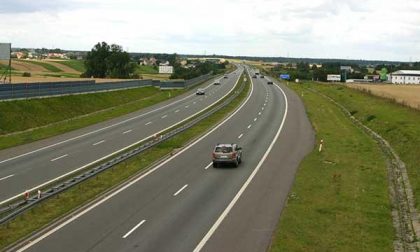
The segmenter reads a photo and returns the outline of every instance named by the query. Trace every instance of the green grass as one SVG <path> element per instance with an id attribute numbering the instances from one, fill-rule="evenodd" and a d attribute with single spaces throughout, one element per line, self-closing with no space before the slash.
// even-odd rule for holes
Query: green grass
<path id="1" fill-rule="evenodd" d="M 354 116 L 387 140 L 395 150 L 406 165 L 409 178 L 414 193 L 417 210 L 420 210 L 420 140 L 420 111 L 398 104 L 388 99 L 375 96 L 356 90 L 338 85 L 319 85 L 312 85 L 317 90 L 325 94 L 338 101 L 348 109 Z"/>
<path id="2" fill-rule="evenodd" d="M 62 64 L 74 69 L 74 70 L 78 71 L 82 73 L 86 71 L 85 65 L 83 60 L 66 60 L 64 61 L 56 61 L 56 63 Z"/>
<path id="3" fill-rule="evenodd" d="M 385 159 L 378 145 L 367 135 L 351 123 L 350 119 L 346 117 L 338 107 L 318 94 L 307 91 L 302 84 L 291 86 L 303 99 L 310 119 L 316 131 L 318 141 L 324 139 L 324 150 L 320 153 L 316 149 L 304 159 L 299 168 L 285 208 L 283 212 L 276 232 L 272 242 L 271 252 L 284 251 L 393 251 L 394 230 L 392 225 L 391 208 L 388 191 L 387 169 Z"/>
<path id="4" fill-rule="evenodd" d="M 44 74 L 40 74 L 39 76 L 54 77 L 58 77 L 75 78 L 80 78 L 80 74 L 71 73 L 67 73 L 62 72 L 62 73 L 53 74 L 55 73 Z"/>
<path id="5" fill-rule="evenodd" d="M 106 171 L 95 178 L 86 181 L 62 193 L 57 197 L 49 199 L 12 221 L 7 225 L 0 225 L 0 249 L 3 249 L 10 244 L 24 237 L 41 228 L 56 219 L 67 214 L 81 205 L 88 202 L 114 186 L 123 182 L 134 175 L 148 167 L 162 157 L 171 153 L 174 149 L 179 148 L 186 144 L 193 139 L 204 133 L 238 107 L 248 94 L 250 86 L 248 80 L 247 85 L 240 95 L 227 106 L 193 127 L 169 140 L 156 146 L 141 154 L 116 166 L 112 169 Z"/>
<path id="6" fill-rule="evenodd" d="M 38 65 L 43 67 L 49 71 L 52 72 L 63 72 L 62 70 L 48 63 L 39 61 L 31 60 L 30 61 L 26 60 L 18 60 L 16 61 L 24 62 L 30 64 Z"/>
<path id="7" fill-rule="evenodd" d="M 157 67 L 152 66 L 148 66 L 142 65 L 144 66 L 138 66 L 137 71 L 138 74 L 158 74 L 158 70 Z"/>
<path id="8" fill-rule="evenodd" d="M 38 140 L 60 134 L 103 121 L 147 107 L 167 99 L 185 92 L 185 90 L 168 90 L 162 91 L 153 87 L 146 87 L 142 88 L 132 89 L 111 92 L 76 95 L 39 99 L 9 101 L 0 103 L 0 145 L 0 149 L 2 149 Z M 30 131 L 23 130 L 38 128 Z"/>
<path id="9" fill-rule="evenodd" d="M 8 65 L 1 63 L 0 64 L 0 70 L 4 70 L 8 69 Z M 11 70 L 15 70 L 12 66 L 11 69 Z M 2 74 L 1 72 L 0 74 Z"/>

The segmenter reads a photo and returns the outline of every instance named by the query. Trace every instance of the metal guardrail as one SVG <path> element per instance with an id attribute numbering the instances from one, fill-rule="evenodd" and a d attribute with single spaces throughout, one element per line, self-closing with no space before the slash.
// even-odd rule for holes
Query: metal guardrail
<path id="1" fill-rule="evenodd" d="M 167 140 L 184 131 L 192 127 L 196 124 L 208 117 L 229 104 L 234 99 L 239 95 L 246 85 L 242 83 L 239 89 L 235 91 L 227 98 L 201 114 L 180 126 L 150 140 L 138 147 L 128 151 L 109 160 L 65 181 L 44 190 L 41 195 L 35 195 L 26 199 L 16 202 L 5 207 L 0 208 L 0 216 L 5 216 L 0 218 L 0 224 L 8 222 L 27 210 L 33 207 L 41 202 L 70 188 L 126 160 L 147 150 L 156 145 Z"/>

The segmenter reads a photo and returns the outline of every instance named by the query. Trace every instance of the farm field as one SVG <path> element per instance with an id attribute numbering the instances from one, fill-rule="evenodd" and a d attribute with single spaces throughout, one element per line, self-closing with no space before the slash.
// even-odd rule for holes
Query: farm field
<path id="1" fill-rule="evenodd" d="M 66 81 L 89 80 L 91 78 L 80 78 L 81 73 L 85 71 L 84 63 L 80 60 L 66 60 L 56 59 L 34 60 L 22 60 L 12 59 L 12 83 L 23 83 L 46 82 Z M 150 66 L 139 66 L 137 73 L 139 73 L 142 79 L 168 80 L 171 74 L 158 74 L 156 69 Z M 105 79 L 95 78 L 97 83 L 119 81 L 122 79 Z M 8 61 L 2 60 L 0 63 L 0 68 L 3 69 L 8 65 Z M 30 73 L 31 77 L 22 77 L 23 73 Z"/>
<path id="2" fill-rule="evenodd" d="M 362 84 L 348 84 L 347 86 L 351 88 L 357 89 L 378 96 L 391 99 L 398 103 L 408 106 L 413 108 L 420 109 L 420 86 L 408 85 L 396 85 L 386 84 L 382 85 Z"/>

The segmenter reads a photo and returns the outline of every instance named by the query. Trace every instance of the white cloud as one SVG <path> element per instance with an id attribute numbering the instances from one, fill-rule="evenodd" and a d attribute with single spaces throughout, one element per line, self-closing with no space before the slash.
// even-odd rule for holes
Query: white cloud
<path id="1" fill-rule="evenodd" d="M 374 59 L 395 60 L 420 60 L 420 7 L 417 0 L 403 0 L 399 1 L 383 0 L 366 0 L 362 2 L 354 0 L 318 0 L 306 1 L 284 0 L 239 0 L 223 1 L 163 0 L 145 1 L 128 0 L 118 1 L 96 0 L 59 1 L 52 5 L 50 1 L 37 1 L 37 5 L 25 5 L 23 0 L 6 0 L 7 8 L 0 7 L 0 18 L 7 21 L 0 23 L 2 41 L 11 41 L 15 47 L 57 47 L 67 49 L 90 50 L 95 43 L 102 41 L 119 44 L 130 51 L 144 52 L 193 53 L 264 56 L 283 56 L 306 57 Z"/>

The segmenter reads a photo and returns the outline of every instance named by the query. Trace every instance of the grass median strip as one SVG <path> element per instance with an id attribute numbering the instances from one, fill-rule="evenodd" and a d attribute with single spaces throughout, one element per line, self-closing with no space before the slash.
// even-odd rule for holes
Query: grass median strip
<path id="1" fill-rule="evenodd" d="M 319 152 L 317 148 L 303 160 L 297 174 L 295 182 L 289 195 L 286 207 L 283 211 L 278 227 L 272 242 L 271 251 L 393 251 L 394 230 L 392 223 L 391 206 L 388 194 L 388 182 L 386 161 L 378 145 L 367 135 L 353 124 L 336 105 L 317 94 L 308 91 L 300 85 L 292 84 L 290 85 L 303 99 L 309 116 L 316 131 L 318 141 L 324 140 L 323 151 Z"/>
<path id="2" fill-rule="evenodd" d="M 250 85 L 248 80 L 244 90 L 239 94 L 240 95 L 225 107 L 191 128 L 129 160 L 126 161 L 104 172 L 98 176 L 82 183 L 64 192 L 58 196 L 47 200 L 38 206 L 33 208 L 6 225 L 0 226 L 0 249 L 4 248 L 10 244 L 38 230 L 52 221 L 65 215 L 117 185 L 122 183 L 134 175 L 144 170 L 162 157 L 171 153 L 176 149 L 180 148 L 207 131 L 233 111 L 241 104 L 246 97 L 249 91 Z"/>

